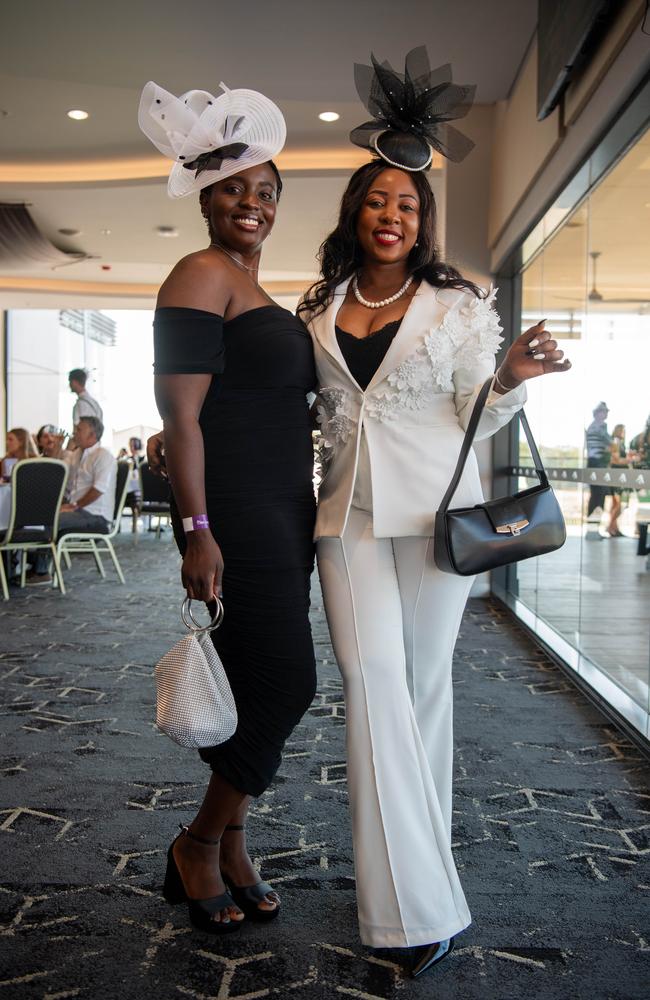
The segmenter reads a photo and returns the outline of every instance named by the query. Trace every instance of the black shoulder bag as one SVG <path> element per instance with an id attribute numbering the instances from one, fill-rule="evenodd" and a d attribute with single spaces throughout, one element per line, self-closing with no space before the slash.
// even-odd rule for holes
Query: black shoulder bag
<path id="1" fill-rule="evenodd" d="M 517 414 L 526 435 L 540 484 L 511 496 L 490 500 L 472 507 L 448 509 L 460 480 L 493 379 L 489 377 L 481 388 L 473 409 L 454 474 L 436 515 L 434 534 L 434 557 L 436 564 L 442 571 L 463 576 L 474 575 L 497 567 L 556 550 L 562 546 L 566 538 L 564 519 L 549 481 L 523 409 Z"/>

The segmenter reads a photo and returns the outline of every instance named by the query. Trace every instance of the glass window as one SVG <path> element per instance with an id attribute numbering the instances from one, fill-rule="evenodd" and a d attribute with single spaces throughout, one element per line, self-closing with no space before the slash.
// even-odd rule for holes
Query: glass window
<path id="1" fill-rule="evenodd" d="M 576 656 L 567 659 L 636 726 L 648 734 L 650 658 L 650 560 L 647 554 L 650 512 L 650 130 L 639 139 L 577 207 L 567 209 L 572 200 L 569 187 L 533 231 L 543 242 L 529 238 L 522 251 L 533 254 L 521 272 L 521 330 L 543 318 L 574 364 L 571 373 L 529 381 L 527 413 L 567 522 L 567 543 L 558 552 L 519 564 L 508 576 L 510 593 L 533 615 L 534 628 L 562 639 L 562 649 L 572 648 Z M 530 453 L 522 434 L 516 459 L 522 472 L 530 463 Z M 535 479 L 519 476 L 520 489 L 533 484 Z M 588 163 L 578 176 L 588 175 Z"/>

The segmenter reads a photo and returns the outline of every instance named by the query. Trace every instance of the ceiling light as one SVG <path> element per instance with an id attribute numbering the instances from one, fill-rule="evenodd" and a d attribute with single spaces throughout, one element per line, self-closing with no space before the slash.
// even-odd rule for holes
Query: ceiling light
<path id="1" fill-rule="evenodd" d="M 100 230 L 101 235 L 102 235 L 106 236 L 111 235 L 111 230 L 107 228 Z"/>
<path id="2" fill-rule="evenodd" d="M 67 112 L 68 117 L 74 120 L 84 120 L 89 117 L 89 113 L 86 111 L 78 109 L 74 109 Z"/>
<path id="3" fill-rule="evenodd" d="M 321 121 L 328 122 L 332 122 L 337 121 L 340 117 L 339 113 L 332 111 L 326 111 L 319 114 L 318 116 Z"/>
<path id="4" fill-rule="evenodd" d="M 68 236 L 68 237 L 80 235 L 81 231 L 77 229 L 73 228 L 61 228 L 57 230 L 61 235 Z"/>
<path id="5" fill-rule="evenodd" d="M 156 231 L 158 236 L 166 238 L 173 238 L 178 236 L 179 234 L 178 230 L 173 226 L 164 225 L 156 226 Z"/>

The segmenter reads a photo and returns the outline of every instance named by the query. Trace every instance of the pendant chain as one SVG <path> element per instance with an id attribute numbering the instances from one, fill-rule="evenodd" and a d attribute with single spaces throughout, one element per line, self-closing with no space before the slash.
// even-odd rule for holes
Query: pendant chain
<path id="1" fill-rule="evenodd" d="M 210 246 L 220 249 L 238 265 L 242 268 L 249 272 L 255 272 L 259 270 L 258 265 L 251 267 L 244 264 L 240 261 L 232 254 L 228 251 L 220 244 L 211 241 Z"/>

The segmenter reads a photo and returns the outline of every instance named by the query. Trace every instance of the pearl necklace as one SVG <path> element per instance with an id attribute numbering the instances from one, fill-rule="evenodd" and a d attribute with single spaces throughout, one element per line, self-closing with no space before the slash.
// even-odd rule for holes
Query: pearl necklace
<path id="1" fill-rule="evenodd" d="M 366 308 L 377 309 L 387 306 L 398 300 L 409 288 L 413 280 L 413 275 L 410 275 L 400 289 L 393 295 L 380 301 L 374 302 L 367 300 L 361 295 L 358 285 L 358 276 L 356 273 L 352 280 L 352 286 L 354 294 L 358 302 Z"/>
<path id="2" fill-rule="evenodd" d="M 217 248 L 221 250 L 228 256 L 237 264 L 242 268 L 250 272 L 255 272 L 259 270 L 258 265 L 250 267 L 244 264 L 240 261 L 232 254 L 223 247 L 222 245 L 215 242 L 211 242 L 210 246 Z"/>

